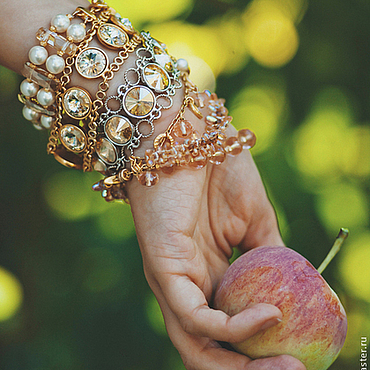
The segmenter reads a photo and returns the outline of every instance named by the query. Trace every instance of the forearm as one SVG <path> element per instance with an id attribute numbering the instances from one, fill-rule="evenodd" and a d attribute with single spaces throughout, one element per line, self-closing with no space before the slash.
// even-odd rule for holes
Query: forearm
<path id="1" fill-rule="evenodd" d="M 79 6 L 87 7 L 90 3 L 86 0 L 26 0 L 14 0 L 3 2 L 0 14 L 0 34 L 3 36 L 0 45 L 0 64 L 18 73 L 22 70 L 22 66 L 28 59 L 28 52 L 36 43 L 35 35 L 37 30 L 41 27 L 48 27 L 53 16 L 57 14 L 70 14 Z"/>

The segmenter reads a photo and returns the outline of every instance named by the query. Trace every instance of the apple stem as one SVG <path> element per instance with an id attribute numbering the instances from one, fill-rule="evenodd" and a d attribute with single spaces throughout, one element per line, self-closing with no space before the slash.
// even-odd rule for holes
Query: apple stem
<path id="1" fill-rule="evenodd" d="M 344 241 L 347 237 L 349 233 L 349 230 L 345 228 L 341 228 L 339 233 L 331 249 L 324 260 L 319 267 L 317 271 L 321 274 L 339 251 Z"/>

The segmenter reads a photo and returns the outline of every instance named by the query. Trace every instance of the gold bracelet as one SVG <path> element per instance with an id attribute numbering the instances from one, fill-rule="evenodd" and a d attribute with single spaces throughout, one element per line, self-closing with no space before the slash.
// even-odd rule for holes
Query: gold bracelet
<path id="1" fill-rule="evenodd" d="M 165 45 L 152 38 L 149 32 L 136 32 L 129 20 L 121 17 L 116 11 L 100 0 L 93 0 L 88 9 L 79 7 L 71 14 L 54 16 L 48 29 L 40 28 L 36 35 L 39 45 L 32 47 L 29 53 L 29 61 L 25 63 L 23 73 L 25 80 L 21 83 L 19 99 L 24 104 L 23 115 L 38 129 L 50 130 L 47 152 L 65 166 L 88 171 L 96 170 L 106 177 L 92 188 L 99 191 L 107 201 L 118 199 L 127 200 L 125 185 L 135 176 L 142 185 L 153 186 L 159 181 L 158 172 L 170 173 L 176 168 L 187 166 L 200 169 L 208 163 L 221 164 L 227 154 L 236 155 L 244 148 L 251 148 L 255 142 L 255 135 L 249 130 L 239 131 L 238 137 L 225 138 L 225 129 L 232 119 L 224 105 L 224 100 L 208 92 L 200 93 L 197 88 L 189 79 L 189 69 L 186 61 L 182 59 L 177 60 L 168 54 Z M 140 146 L 142 139 L 150 137 L 154 132 L 154 124 L 161 116 L 163 110 L 173 107 L 173 98 L 179 89 L 184 89 L 184 99 L 180 109 L 166 130 L 154 139 L 153 149 L 146 151 L 144 159 L 134 153 Z M 110 82 L 131 54 L 135 55 L 135 66 L 123 71 L 123 83 L 117 88 L 115 95 L 107 96 Z M 84 87 L 75 86 L 71 83 L 74 72 L 86 79 L 98 81 L 94 99 Z M 204 133 L 199 135 L 184 115 L 188 109 L 199 119 L 204 118 L 205 125 Z M 103 48 L 115 50 L 117 54 L 111 63 Z M 92 40 L 96 40 L 104 47 L 89 46 Z M 208 106 L 208 116 L 203 117 L 200 110 Z M 56 52 L 49 55 L 50 50 Z"/>

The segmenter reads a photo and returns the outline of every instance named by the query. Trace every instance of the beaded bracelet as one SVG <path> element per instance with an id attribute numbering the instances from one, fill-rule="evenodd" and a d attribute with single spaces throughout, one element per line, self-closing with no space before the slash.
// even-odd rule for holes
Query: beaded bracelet
<path id="1" fill-rule="evenodd" d="M 255 143 L 255 135 L 249 130 L 239 131 L 238 137 L 226 138 L 225 129 L 232 119 L 224 106 L 224 100 L 208 92 L 200 93 L 189 79 L 189 69 L 186 61 L 182 59 L 177 60 L 168 54 L 165 45 L 152 38 L 148 32 L 137 33 L 127 18 L 123 18 L 105 3 L 99 0 L 93 0 L 88 9 L 79 7 L 71 14 L 54 16 L 48 29 L 40 28 L 35 37 L 40 43 L 29 50 L 29 61 L 25 63 L 23 73 L 25 80 L 21 83 L 19 99 L 24 104 L 23 115 L 38 129 L 45 129 L 50 131 L 47 151 L 65 166 L 89 171 L 96 170 L 106 177 L 92 187 L 100 192 L 106 200 L 127 199 L 125 184 L 135 176 L 142 185 L 153 186 L 159 181 L 158 170 L 170 174 L 176 167 L 187 166 L 194 168 L 203 168 L 208 161 L 213 164 L 221 164 L 227 154 L 237 155 L 245 148 L 251 148 Z M 154 139 L 153 149 L 146 151 L 144 159 L 134 154 L 143 139 L 153 135 L 155 122 L 160 118 L 163 110 L 173 107 L 173 98 L 178 89 L 184 89 L 184 98 L 181 108 L 166 130 Z M 116 95 L 107 96 L 110 82 L 131 54 L 135 56 L 135 67 L 127 68 L 123 73 L 123 80 L 116 90 Z M 199 109 L 207 105 L 209 111 L 206 117 L 204 133 L 199 136 L 190 122 L 183 117 L 188 109 L 199 119 L 203 117 Z M 71 85 L 74 72 L 86 79 L 97 81 L 97 91 L 94 97 L 83 87 Z M 104 48 L 117 51 L 117 55 L 111 63 Z M 90 45 L 92 40 L 98 40 L 100 47 Z"/>

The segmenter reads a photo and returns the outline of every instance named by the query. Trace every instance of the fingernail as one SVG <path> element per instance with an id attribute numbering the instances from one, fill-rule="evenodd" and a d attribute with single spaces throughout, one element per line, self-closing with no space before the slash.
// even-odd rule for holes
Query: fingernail
<path id="1" fill-rule="evenodd" d="M 273 318 L 275 319 L 271 319 L 266 322 L 261 326 L 260 330 L 264 330 L 276 325 L 281 322 L 282 322 L 282 319 L 278 318 Z"/>

